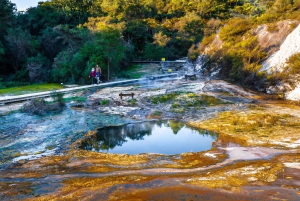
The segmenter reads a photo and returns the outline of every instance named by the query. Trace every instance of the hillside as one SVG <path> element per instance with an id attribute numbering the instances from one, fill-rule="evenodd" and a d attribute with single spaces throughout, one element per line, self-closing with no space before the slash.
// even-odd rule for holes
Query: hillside
<path id="1" fill-rule="evenodd" d="M 279 50 L 275 52 L 264 62 L 261 71 L 265 71 L 269 74 L 273 74 L 280 73 L 284 72 L 289 73 L 287 70 L 288 65 L 288 61 L 290 57 L 300 52 L 300 48 L 299 44 L 300 40 L 300 25 L 298 25 L 296 29 L 286 37 L 284 41 L 279 48 Z M 291 100 L 300 100 L 300 90 L 299 85 L 293 89 L 294 88 L 287 83 L 283 82 L 280 83 L 275 86 L 277 87 L 270 88 L 276 91 L 285 90 L 286 92 L 286 99 Z M 288 76 L 294 78 L 293 82 L 297 84 L 297 76 L 296 78 L 294 74 Z"/>
<path id="2" fill-rule="evenodd" d="M 299 52 L 300 52 L 300 45 L 298 44 L 300 41 L 300 27 L 299 25 L 296 29 L 285 38 L 278 51 L 277 51 L 273 54 L 264 62 L 263 63 L 262 71 L 266 71 L 270 74 L 276 72 L 280 72 L 284 71 L 284 70 L 287 65 L 287 60 L 293 55 Z"/>
<path id="3" fill-rule="evenodd" d="M 300 92 L 298 82 L 298 76 L 299 72 L 291 70 L 289 59 L 293 56 L 300 52 L 300 28 L 299 21 L 295 20 L 285 20 L 257 25 L 249 25 L 248 27 L 244 25 L 245 20 L 240 22 L 231 20 L 227 22 L 224 26 L 220 27 L 220 31 L 212 38 L 206 37 L 198 48 L 201 54 L 201 61 L 198 61 L 198 66 L 201 67 L 201 71 L 212 76 L 216 76 L 222 79 L 229 79 L 233 82 L 236 82 L 247 87 L 273 94 L 284 94 L 286 99 L 291 100 L 300 100 Z M 229 30 L 233 26 L 243 31 L 236 32 Z M 295 62 L 296 67 L 292 67 L 297 69 L 297 63 Z"/>

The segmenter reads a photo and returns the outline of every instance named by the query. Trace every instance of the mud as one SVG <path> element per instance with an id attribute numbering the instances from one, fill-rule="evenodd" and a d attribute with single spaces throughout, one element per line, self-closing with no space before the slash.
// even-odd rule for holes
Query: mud
<path id="1" fill-rule="evenodd" d="M 300 200 L 300 144 L 299 140 L 300 126 L 299 120 L 300 109 L 297 103 L 273 100 L 251 91 L 246 90 L 223 81 L 202 79 L 187 80 L 179 78 L 174 80 L 157 80 L 132 86 L 116 87 L 102 89 L 92 93 L 87 93 L 87 101 L 79 107 L 75 104 L 70 104 L 69 110 L 53 118 L 52 122 L 44 120 L 40 122 L 57 123 L 55 119 L 61 122 L 64 117 L 80 117 L 67 121 L 72 125 L 82 124 L 89 125 L 87 129 L 79 131 L 80 127 L 72 131 L 72 135 L 64 134 L 67 149 L 61 149 L 48 155 L 42 153 L 38 159 L 25 157 L 2 168 L 0 178 L 0 200 L 7 200 Z M 194 127 L 215 131 L 220 135 L 211 150 L 170 155 L 156 154 L 138 154 L 134 155 L 99 153 L 79 149 L 82 140 L 96 135 L 97 128 L 109 125 L 120 125 L 130 122 L 154 121 L 158 119 L 174 119 L 183 121 Z M 24 126 L 16 131 L 11 127 L 10 135 L 23 136 L 24 133 L 38 133 L 42 135 L 47 132 L 46 125 L 35 126 L 35 116 L 29 122 L 23 121 Z M 119 96 L 120 92 L 127 93 L 135 93 L 134 98 L 125 97 L 122 101 Z M 65 134 L 73 129 L 60 125 Z M 2 141 L 9 138 L 3 130 L 1 136 Z M 174 93 L 170 100 L 164 95 Z M 58 140 L 59 147 L 65 142 Z M 56 145 L 52 145 L 51 150 L 56 150 Z M 82 118 L 88 114 L 87 118 Z"/>

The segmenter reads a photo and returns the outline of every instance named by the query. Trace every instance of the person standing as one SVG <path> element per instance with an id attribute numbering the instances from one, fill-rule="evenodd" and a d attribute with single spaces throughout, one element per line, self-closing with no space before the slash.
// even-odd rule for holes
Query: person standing
<path id="1" fill-rule="evenodd" d="M 96 66 L 96 74 L 97 84 L 101 83 L 100 79 L 101 73 L 101 69 L 97 64 Z"/>
<path id="2" fill-rule="evenodd" d="M 96 72 L 94 67 L 93 66 L 90 72 L 89 78 L 91 78 L 92 84 L 93 86 L 94 82 L 94 78 L 96 77 Z"/>

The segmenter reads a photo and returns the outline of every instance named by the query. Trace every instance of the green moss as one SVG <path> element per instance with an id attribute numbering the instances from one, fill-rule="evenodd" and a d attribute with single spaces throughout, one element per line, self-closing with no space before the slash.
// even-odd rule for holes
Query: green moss
<path id="1" fill-rule="evenodd" d="M 165 103 L 171 100 L 171 99 L 175 99 L 179 94 L 178 92 L 171 92 L 171 93 L 159 96 L 157 96 L 151 99 L 151 102 L 155 104 L 161 103 Z"/>
<path id="2" fill-rule="evenodd" d="M 109 103 L 109 100 L 105 99 L 106 100 L 102 100 L 100 103 L 100 105 L 105 105 Z"/>
<path id="3" fill-rule="evenodd" d="M 174 102 L 176 103 L 173 103 L 171 107 L 174 108 L 178 108 L 180 105 L 180 103 L 178 102 Z"/>
<path id="4" fill-rule="evenodd" d="M 179 112 L 177 111 L 182 112 L 182 107 L 192 107 L 199 108 L 202 106 L 213 106 L 226 103 L 221 100 L 212 96 L 204 95 L 199 95 L 192 93 L 187 93 L 173 92 L 171 93 L 151 98 L 151 102 L 155 104 L 171 102 L 171 107 L 174 111 Z"/>
<path id="5" fill-rule="evenodd" d="M 126 101 L 132 105 L 135 105 L 137 101 L 136 99 L 131 99 Z"/>

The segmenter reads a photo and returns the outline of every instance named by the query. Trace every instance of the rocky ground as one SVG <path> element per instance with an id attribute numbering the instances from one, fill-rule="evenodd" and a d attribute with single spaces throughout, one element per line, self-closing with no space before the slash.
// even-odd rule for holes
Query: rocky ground
<path id="1" fill-rule="evenodd" d="M 95 135 L 96 131 L 90 131 L 82 138 L 73 143 L 68 151 L 59 155 L 43 157 L 37 160 L 25 160 L 13 165 L 9 168 L 1 171 L 0 182 L 0 200 L 136 200 L 300 200 L 300 142 L 299 138 L 300 130 L 300 108 L 296 102 L 288 102 L 273 96 L 264 96 L 220 80 L 215 80 L 199 77 L 195 80 L 186 80 L 181 77 L 176 79 L 153 80 L 129 86 L 106 88 L 88 94 L 87 101 L 83 103 L 71 102 L 71 108 L 86 110 L 95 110 L 101 113 L 115 114 L 125 119 L 131 119 L 137 121 L 145 121 L 159 119 L 174 119 L 182 121 L 194 127 L 217 131 L 219 136 L 212 149 L 207 151 L 194 153 L 185 153 L 174 155 L 150 154 L 139 154 L 135 155 L 98 153 L 77 149 L 83 139 Z M 133 97 L 127 96 L 120 98 L 120 93 L 127 94 L 135 93 Z"/>

